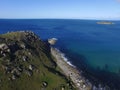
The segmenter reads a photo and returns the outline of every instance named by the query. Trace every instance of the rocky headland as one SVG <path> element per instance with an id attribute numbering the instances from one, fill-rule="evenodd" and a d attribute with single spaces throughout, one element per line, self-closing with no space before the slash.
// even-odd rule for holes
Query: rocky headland
<path id="1" fill-rule="evenodd" d="M 48 41 L 43 41 L 34 33 L 30 31 L 20 31 L 18 32 L 11 32 L 4 34 L 0 35 L 0 90 L 110 90 L 110 88 L 105 85 L 100 84 L 96 86 L 94 83 L 91 83 L 88 78 L 84 77 L 84 76 L 81 69 L 81 71 L 76 69 L 76 67 L 74 67 L 69 64 L 65 61 L 63 55 L 62 57 L 62 52 L 55 48 L 53 48 L 53 46 L 56 42 L 57 40 L 56 38 L 48 39 Z"/>
<path id="2" fill-rule="evenodd" d="M 76 90 L 75 88 L 67 78 L 64 74 L 61 73 L 59 68 L 56 63 L 53 59 L 53 57 L 50 52 L 50 45 L 47 43 L 43 41 L 34 33 L 30 31 L 21 31 L 17 32 L 9 32 L 5 34 L 0 35 L 0 90 Z"/>

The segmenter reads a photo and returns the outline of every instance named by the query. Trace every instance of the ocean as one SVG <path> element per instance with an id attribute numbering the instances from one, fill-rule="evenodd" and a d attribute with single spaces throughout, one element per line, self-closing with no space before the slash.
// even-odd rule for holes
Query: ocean
<path id="1" fill-rule="evenodd" d="M 67 58 L 68 61 L 79 69 L 84 71 L 86 76 L 92 80 L 92 76 L 98 80 L 96 81 L 101 81 L 110 85 L 114 87 L 116 87 L 120 88 L 118 84 L 119 82 L 120 84 L 120 21 L 111 21 L 116 24 L 112 24 L 111 25 L 99 24 L 95 23 L 101 20 L 91 20 L 63 19 L 0 19 L 0 34 L 3 34 L 9 31 L 9 32 L 14 31 L 22 31 L 26 30 L 27 31 L 29 30 L 35 32 L 42 40 L 46 40 L 50 38 L 57 38 L 58 40 L 55 46 L 53 46 L 57 48 L 64 53 Z"/>

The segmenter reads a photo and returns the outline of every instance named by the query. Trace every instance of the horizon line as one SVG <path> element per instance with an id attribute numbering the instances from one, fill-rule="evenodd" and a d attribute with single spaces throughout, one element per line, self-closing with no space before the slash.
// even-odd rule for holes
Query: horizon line
<path id="1" fill-rule="evenodd" d="M 61 19 L 68 20 L 109 20 L 120 21 L 120 19 L 115 18 L 117 19 L 100 19 L 88 18 L 0 18 L 1 19 L 57 19 L 61 20 L 59 19 L 63 20 Z"/>

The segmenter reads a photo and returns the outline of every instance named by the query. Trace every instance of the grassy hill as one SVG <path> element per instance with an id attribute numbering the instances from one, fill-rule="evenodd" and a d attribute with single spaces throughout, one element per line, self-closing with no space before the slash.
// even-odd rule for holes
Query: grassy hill
<path id="1" fill-rule="evenodd" d="M 44 42 L 36 35 L 32 32 L 12 32 L 10 33 L 0 35 L 0 90 L 75 90 L 71 84 L 71 83 L 60 71 L 59 66 L 58 68 L 50 53 L 50 48 L 48 44 Z"/>

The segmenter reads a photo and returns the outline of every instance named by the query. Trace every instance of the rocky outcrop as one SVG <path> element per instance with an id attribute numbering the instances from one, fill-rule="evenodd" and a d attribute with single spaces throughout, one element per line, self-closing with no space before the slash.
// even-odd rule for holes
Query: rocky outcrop
<path id="1" fill-rule="evenodd" d="M 7 44 L 3 43 L 1 44 L 0 45 L 0 55 L 4 56 L 5 57 L 7 53 L 10 53 L 10 50 Z"/>
<path id="2" fill-rule="evenodd" d="M 48 39 L 48 43 L 51 45 L 54 45 L 57 41 L 57 39 L 55 38 L 50 38 L 52 39 Z"/>

